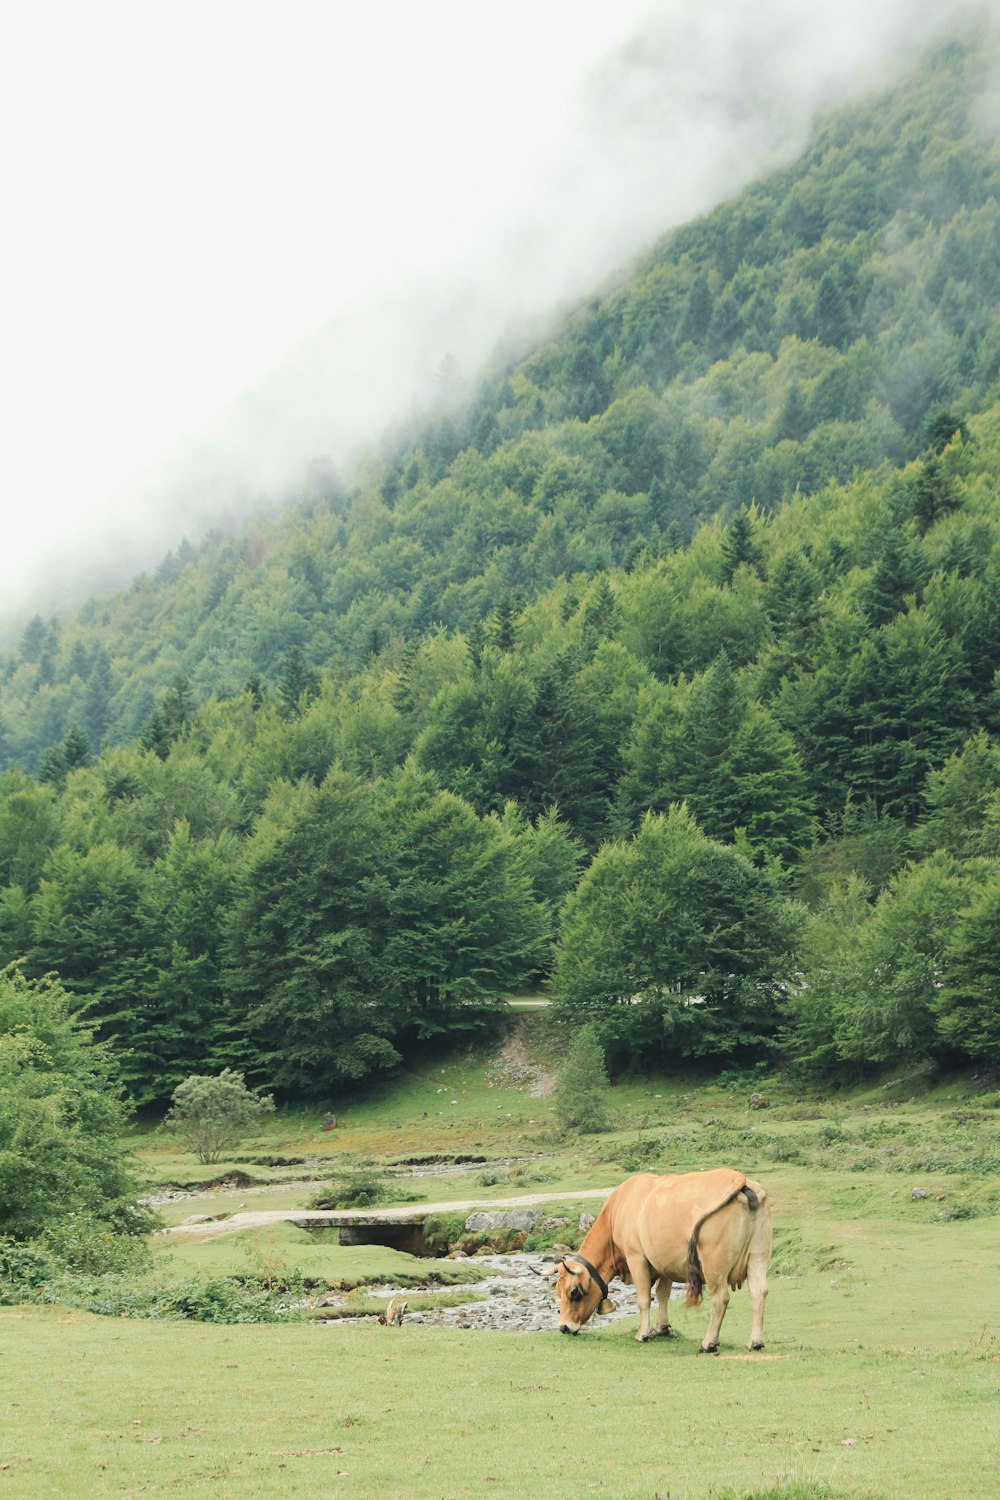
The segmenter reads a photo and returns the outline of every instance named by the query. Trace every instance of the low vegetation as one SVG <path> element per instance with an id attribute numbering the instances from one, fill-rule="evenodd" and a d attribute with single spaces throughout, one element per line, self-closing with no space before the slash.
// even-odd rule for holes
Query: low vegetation
<path id="1" fill-rule="evenodd" d="M 923 1073 L 889 1076 L 863 1089 L 817 1093 L 774 1071 L 613 1080 L 605 1130 L 564 1136 L 553 1104 L 530 1093 L 551 1046 L 543 1013 L 521 1021 L 522 1080 L 499 1085 L 492 1055 L 444 1055 L 433 1070 L 343 1108 L 336 1131 L 323 1132 L 320 1114 L 277 1111 L 247 1139 L 245 1154 L 296 1164 L 257 1168 L 258 1185 L 212 1186 L 159 1206 L 169 1222 L 208 1214 L 212 1233 L 154 1235 L 149 1265 L 72 1272 L 24 1246 L 20 1266 L 2 1261 L 4 1345 L 20 1370 L 18 1420 L 0 1454 L 24 1499 L 115 1484 L 125 1493 L 166 1494 L 181 1483 L 251 1500 L 280 1491 L 294 1498 L 353 1484 L 367 1496 L 413 1496 L 579 1496 L 590 1488 L 630 1500 L 722 1500 L 907 1500 L 924 1492 L 949 1500 L 980 1492 L 981 1437 L 1000 1359 L 1000 1295 L 976 1270 L 991 1257 L 1000 1205 L 995 1090 Z M 531 1193 L 572 1245 L 581 1211 L 600 1203 L 581 1194 L 636 1169 L 682 1170 L 726 1161 L 762 1177 L 774 1197 L 777 1226 L 765 1355 L 752 1362 L 741 1353 L 749 1307 L 735 1295 L 719 1360 L 695 1359 L 701 1316 L 676 1310 L 677 1340 L 664 1348 L 634 1346 L 630 1322 L 596 1327 L 580 1340 L 450 1329 L 405 1322 L 397 1331 L 377 1326 L 395 1287 L 405 1288 L 411 1311 L 447 1308 L 480 1273 L 475 1261 L 422 1260 L 381 1245 L 346 1246 L 286 1223 L 231 1230 L 226 1216 L 257 1206 L 305 1207 L 316 1181 L 291 1179 L 305 1164 L 323 1180 L 371 1171 L 415 1202 L 456 1204 L 428 1220 L 430 1245 L 440 1253 L 466 1236 L 464 1200 L 488 1204 Z M 187 1175 L 175 1141 L 158 1128 L 132 1138 L 151 1177 Z M 588 1459 L 581 1478 L 575 1427 L 561 1424 L 568 1390 L 585 1406 Z M 620 1401 L 606 1391 L 627 1391 L 643 1441 L 622 1443 Z M 705 1411 L 725 1421 L 724 1446 L 704 1442 Z M 43 1421 L 58 1379 L 60 1429 Z"/>
<path id="2" fill-rule="evenodd" d="M 231 1152 L 263 1116 L 274 1109 L 273 1097 L 247 1088 L 242 1073 L 224 1067 L 217 1075 L 191 1075 L 176 1086 L 171 1097 L 171 1106 L 165 1121 L 167 1128 L 177 1132 L 202 1165 L 218 1163 L 223 1156 Z"/>

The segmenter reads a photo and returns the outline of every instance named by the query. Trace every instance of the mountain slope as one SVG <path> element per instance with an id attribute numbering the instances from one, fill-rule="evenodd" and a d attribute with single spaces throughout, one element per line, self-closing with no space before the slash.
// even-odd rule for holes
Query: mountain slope
<path id="1" fill-rule="evenodd" d="M 64 628 L 35 619 L 5 670 L 6 773 L 0 778 L 0 960 L 58 976 L 124 1051 L 123 1068 L 138 1099 L 161 1100 L 186 1073 L 227 1062 L 295 1095 L 367 1078 L 433 1038 L 478 1025 L 484 1009 L 519 984 L 549 982 L 558 1016 L 591 1017 L 620 1061 L 783 1056 L 808 1067 L 854 1069 L 912 1058 L 992 1066 L 1000 1061 L 994 958 L 1000 895 L 1000 435 L 997 144 L 983 122 L 991 54 L 958 44 L 935 53 L 905 87 L 820 127 L 804 160 L 673 236 L 569 319 L 559 338 L 485 383 L 477 402 L 404 442 L 349 494 L 317 475 L 317 494 L 255 530 L 180 551 L 122 595 L 92 602 Z"/>
<path id="2" fill-rule="evenodd" d="M 6 665 L 2 710 L 8 761 L 34 767 L 75 721 L 87 723 L 87 680 L 106 653 L 112 664 L 105 726 L 89 716 L 90 737 L 117 741 L 137 733 L 174 674 L 184 673 L 197 696 L 237 691 L 253 672 L 274 680 L 296 646 L 315 664 L 361 662 L 372 647 L 442 625 L 466 630 L 512 590 L 530 598 L 556 578 L 626 564 L 644 547 L 687 539 L 699 519 L 755 502 L 765 508 L 886 461 L 896 465 L 922 451 L 926 422 L 940 406 L 975 409 L 1000 367 L 1000 156 L 987 123 L 991 54 L 958 43 L 936 50 L 905 86 L 820 125 L 806 157 L 698 222 L 670 236 L 608 291 L 573 313 L 559 338 L 485 383 L 471 408 L 429 426 L 350 495 L 319 470 L 302 505 L 235 538 L 214 537 L 197 552 L 186 546 L 119 596 L 87 606 L 63 629 L 35 627 Z"/>

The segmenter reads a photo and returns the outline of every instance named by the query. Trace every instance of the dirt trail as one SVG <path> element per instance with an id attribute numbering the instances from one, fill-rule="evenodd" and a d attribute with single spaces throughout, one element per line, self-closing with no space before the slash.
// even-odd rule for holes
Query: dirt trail
<path id="1" fill-rule="evenodd" d="M 586 1199 L 606 1199 L 613 1186 L 561 1192 L 536 1193 L 501 1199 L 476 1198 L 436 1203 L 417 1202 L 409 1204 L 397 1204 L 366 1210 L 311 1210 L 304 1207 L 275 1210 L 237 1211 L 220 1220 L 199 1218 L 161 1230 L 161 1234 L 184 1234 L 210 1238 L 237 1233 L 245 1229 L 286 1221 L 307 1218 L 317 1224 L 327 1221 L 339 1224 L 350 1220 L 370 1221 L 375 1213 L 380 1220 L 388 1221 L 417 1214 L 484 1211 L 533 1206 L 553 1202 Z"/>

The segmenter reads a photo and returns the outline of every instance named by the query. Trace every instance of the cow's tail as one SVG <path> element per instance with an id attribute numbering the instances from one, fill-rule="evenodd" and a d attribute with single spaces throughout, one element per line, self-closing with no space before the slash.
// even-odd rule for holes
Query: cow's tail
<path id="1" fill-rule="evenodd" d="M 757 1196 L 744 1179 L 743 1184 L 732 1191 L 729 1195 L 703 1215 L 696 1223 L 689 1242 L 686 1266 L 686 1306 L 690 1308 L 700 1304 L 705 1286 L 703 1270 L 698 1252 L 698 1239 L 702 1228 L 707 1219 L 729 1204 L 741 1193 L 745 1195 L 748 1207 L 752 1213 L 758 1208 Z"/>

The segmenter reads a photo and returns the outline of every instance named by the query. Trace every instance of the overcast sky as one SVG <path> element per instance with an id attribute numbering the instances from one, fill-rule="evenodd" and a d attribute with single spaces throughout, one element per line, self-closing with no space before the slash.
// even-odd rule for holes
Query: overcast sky
<path id="1" fill-rule="evenodd" d="M 363 316 L 421 275 L 481 268 L 478 283 L 500 333 L 508 313 L 579 291 L 626 252 L 732 191 L 761 167 L 804 144 L 812 110 L 868 85 L 949 9 L 944 0 L 846 0 L 825 16 L 808 0 L 654 0 L 507 0 L 499 7 L 454 0 L 372 0 L 361 6 L 315 0 L 35 0 L 4 7 L 0 30 L 0 132 L 5 230 L 0 246 L 0 484 L 5 522 L 0 557 L 0 612 L 16 606 L 45 572 L 55 542 L 114 549 L 114 537 L 101 529 L 115 496 L 205 428 L 332 315 Z M 658 70 L 627 39 L 653 16 Z M 516 245 L 532 247 L 531 266 L 510 260 Z"/>

